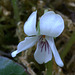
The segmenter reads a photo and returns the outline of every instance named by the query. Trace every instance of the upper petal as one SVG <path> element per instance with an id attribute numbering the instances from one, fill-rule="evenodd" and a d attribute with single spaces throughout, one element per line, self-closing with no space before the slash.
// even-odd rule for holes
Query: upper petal
<path id="1" fill-rule="evenodd" d="M 40 18 L 40 34 L 49 36 L 54 37 L 55 37 L 59 36 L 62 32 L 64 28 L 64 22 L 61 16 L 57 14 L 56 14 L 52 11 L 50 11 L 46 13 Z"/>
<path id="2" fill-rule="evenodd" d="M 36 52 L 35 50 L 34 56 L 35 60 L 40 64 L 46 63 L 52 59 L 52 53 L 50 48 L 48 44 L 49 43 L 44 44 L 46 43 L 38 42 Z"/>
<path id="3" fill-rule="evenodd" d="M 28 36 L 35 35 L 37 34 L 36 29 L 36 23 L 37 11 L 36 11 L 32 13 L 29 17 L 27 21 L 25 22 L 24 27 L 24 31 Z"/>
<path id="4" fill-rule="evenodd" d="M 26 50 L 34 45 L 38 39 L 38 37 L 26 37 L 25 40 L 20 42 L 17 47 L 17 50 L 13 52 L 12 52 L 11 56 L 12 54 L 12 57 L 14 57 L 19 53 L 25 50 Z"/>
<path id="5" fill-rule="evenodd" d="M 49 37 L 46 37 L 47 40 L 50 46 L 54 56 L 55 60 L 58 66 L 59 65 L 61 67 L 65 66 L 64 65 L 63 63 L 57 50 L 54 42 L 54 39 Z"/>

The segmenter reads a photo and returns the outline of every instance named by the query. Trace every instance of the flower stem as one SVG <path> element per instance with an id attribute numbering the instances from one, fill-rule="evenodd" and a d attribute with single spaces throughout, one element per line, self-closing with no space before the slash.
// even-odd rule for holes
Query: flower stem
<path id="1" fill-rule="evenodd" d="M 70 49 L 72 45 L 75 41 L 75 32 L 73 32 L 71 37 L 67 44 L 66 45 L 64 49 L 61 53 L 62 54 L 60 54 L 62 59 L 64 59 L 65 55 L 66 56 Z"/>
<path id="2" fill-rule="evenodd" d="M 20 21 L 19 13 L 18 9 L 17 0 L 11 0 L 14 12 L 14 17 L 16 20 L 16 22 Z"/>
<path id="3" fill-rule="evenodd" d="M 46 64 L 47 71 L 46 75 L 52 75 L 52 60 L 50 61 Z"/>

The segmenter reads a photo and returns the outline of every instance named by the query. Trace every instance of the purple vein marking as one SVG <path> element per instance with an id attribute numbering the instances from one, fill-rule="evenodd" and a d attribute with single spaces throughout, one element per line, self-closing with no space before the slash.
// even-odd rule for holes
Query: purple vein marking
<path id="1" fill-rule="evenodd" d="M 45 41 L 45 53 L 46 51 L 46 46 L 47 46 Z"/>
<path id="2" fill-rule="evenodd" d="M 43 37 L 40 37 L 39 42 L 39 46 L 41 50 L 42 53 L 44 47 L 45 45 L 45 53 L 48 49 L 48 55 L 49 53 L 49 48 L 50 50 L 49 45 L 46 39 L 44 40 L 46 41 L 43 41 Z"/>
<path id="3" fill-rule="evenodd" d="M 41 51 L 42 53 L 43 49 L 45 43 L 43 42 L 41 46 Z"/>

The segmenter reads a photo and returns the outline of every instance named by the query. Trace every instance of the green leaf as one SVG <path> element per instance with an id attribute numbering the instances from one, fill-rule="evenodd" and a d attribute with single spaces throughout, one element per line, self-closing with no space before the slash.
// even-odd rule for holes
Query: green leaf
<path id="1" fill-rule="evenodd" d="M 16 63 L 9 59 L 5 57 L 0 56 L 0 75 L 29 75 L 24 71 L 26 71 L 22 66 Z"/>

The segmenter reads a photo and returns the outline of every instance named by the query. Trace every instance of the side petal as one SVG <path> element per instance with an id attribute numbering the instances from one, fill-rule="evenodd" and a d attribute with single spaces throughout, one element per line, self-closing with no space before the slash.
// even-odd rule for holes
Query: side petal
<path id="1" fill-rule="evenodd" d="M 64 22 L 61 16 L 57 14 L 56 14 L 52 11 L 50 11 L 46 13 L 40 18 L 40 33 L 41 35 L 45 35 L 53 37 L 56 37 L 60 35 L 64 29 Z"/>
<path id="2" fill-rule="evenodd" d="M 48 42 L 50 46 L 54 56 L 55 60 L 58 66 L 59 65 L 61 67 L 65 66 L 64 65 L 63 63 L 57 50 L 54 42 L 54 39 L 50 37 L 46 37 L 46 39 Z"/>
<path id="3" fill-rule="evenodd" d="M 37 11 L 36 11 L 32 13 L 29 17 L 27 21 L 25 22 L 24 27 L 24 31 L 28 36 L 35 35 L 37 34 L 36 29 L 36 23 Z"/>
<path id="4" fill-rule="evenodd" d="M 17 47 L 17 50 L 11 53 L 11 56 L 14 57 L 19 53 L 25 50 L 26 50 L 34 45 L 38 39 L 38 37 L 26 37 L 25 40 L 20 42 Z"/>
<path id="5" fill-rule="evenodd" d="M 46 44 L 38 42 L 36 52 L 35 50 L 34 56 L 35 60 L 40 64 L 46 63 L 52 59 L 52 53 L 50 48 L 48 44 Z"/>

